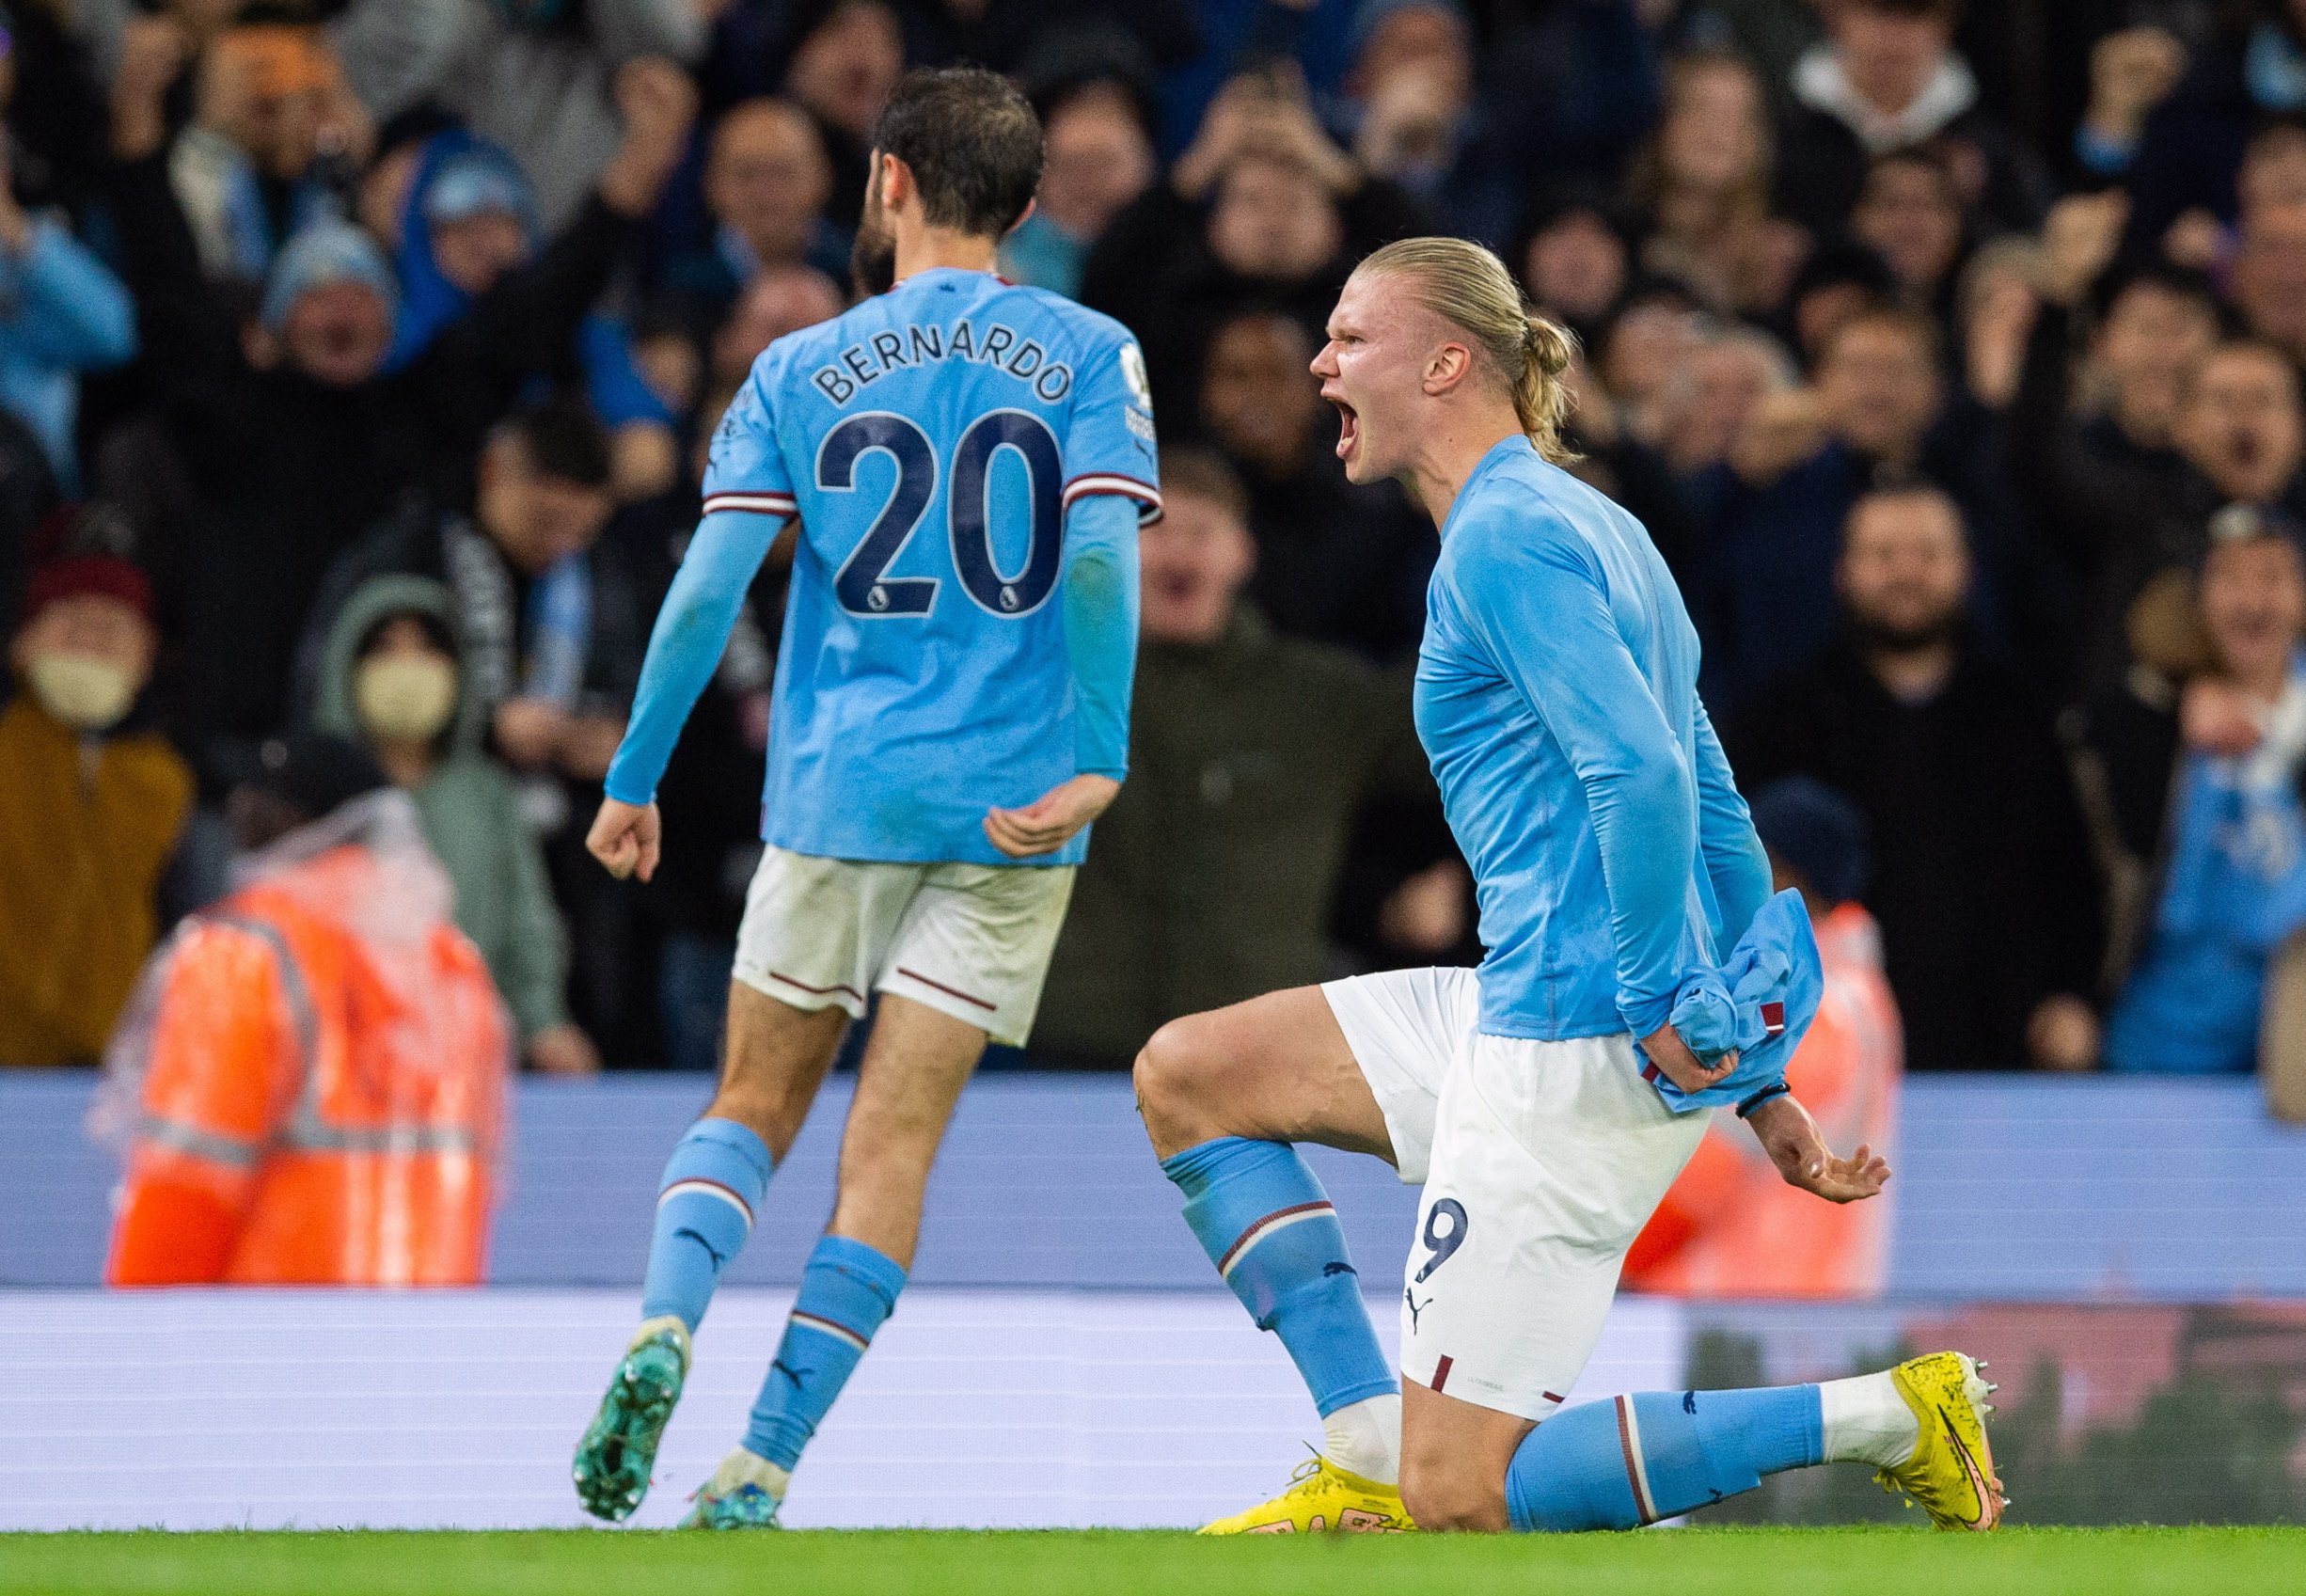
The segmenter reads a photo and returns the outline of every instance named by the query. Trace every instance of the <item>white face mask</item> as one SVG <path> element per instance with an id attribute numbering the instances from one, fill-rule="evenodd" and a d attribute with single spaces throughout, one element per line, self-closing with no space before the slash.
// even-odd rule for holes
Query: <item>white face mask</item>
<path id="1" fill-rule="evenodd" d="M 434 655 L 394 655 L 373 656 L 358 666 L 354 682 L 355 705 L 362 727 L 370 735 L 382 739 L 419 741 L 435 737 L 447 725 L 454 710 L 458 685 L 456 669 L 450 661 Z"/>
<path id="2" fill-rule="evenodd" d="M 28 663 L 28 681 L 33 695 L 51 717 L 76 730 L 92 733 L 107 731 L 126 717 L 140 686 L 134 672 L 117 661 L 99 656 L 59 652 L 36 655 Z"/>

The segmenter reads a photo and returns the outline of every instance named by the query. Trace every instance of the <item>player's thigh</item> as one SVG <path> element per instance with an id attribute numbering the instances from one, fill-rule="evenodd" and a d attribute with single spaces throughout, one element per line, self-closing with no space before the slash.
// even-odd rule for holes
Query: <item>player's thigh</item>
<path id="1" fill-rule="evenodd" d="M 1559 1407 L 1582 1372 L 1604 1324 L 1625 1253 L 1703 1134 L 1706 1115 L 1675 1116 L 1641 1077 L 1629 1039 L 1620 1036 L 1540 1043 L 1482 1035 L 1445 1084 L 1436 1116 L 1431 1163 L 1408 1258 L 1401 1310 L 1401 1372 L 1427 1391 L 1524 1421 L 1540 1421 Z M 1424 1481 L 1437 1501 L 1481 1497 L 1503 1478 L 1485 1453 L 1462 1450 L 1454 1432 L 1436 1437 L 1418 1432 L 1405 1403 L 1404 1457 L 1424 1460 Z M 1427 1424 L 1452 1424 L 1455 1406 L 1419 1402 Z"/>
<path id="2" fill-rule="evenodd" d="M 1163 1157 L 1218 1135 L 1317 1142 L 1387 1158 L 1409 1184 L 1424 1180 L 1440 1087 L 1478 1027 L 1479 993 L 1475 971 L 1440 967 L 1386 972 L 1296 988 L 1174 1022 L 1154 1036 L 1138 1064 L 1139 1102 L 1157 1147 Z"/>
<path id="3" fill-rule="evenodd" d="M 1164 1158 L 1222 1135 L 1289 1142 L 1313 1142 L 1392 1158 L 1385 1118 L 1321 988 L 1303 986 L 1171 1021 L 1153 1035 L 1135 1064 L 1138 1102 L 1158 1154 Z"/>
<path id="4" fill-rule="evenodd" d="M 767 847 L 750 887 L 734 960 L 721 1084 L 712 1113 L 753 1127 L 781 1159 L 798 1132 L 849 1020 L 863 1014 L 874 973 L 922 874 L 920 866 L 834 860 Z"/>

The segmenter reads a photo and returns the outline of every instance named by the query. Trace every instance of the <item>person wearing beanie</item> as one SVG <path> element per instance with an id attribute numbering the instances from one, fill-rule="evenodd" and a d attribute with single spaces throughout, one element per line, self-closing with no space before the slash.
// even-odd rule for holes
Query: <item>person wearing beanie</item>
<path id="1" fill-rule="evenodd" d="M 295 640 L 328 565 L 378 522 L 419 500 L 456 506 L 467 498 L 483 438 L 536 385 L 550 385 L 569 368 L 588 312 L 630 248 L 684 147 L 695 95 L 686 80 L 662 63 L 633 62 L 619 82 L 629 81 L 624 142 L 573 224 L 537 258 L 497 277 L 403 366 L 389 361 L 400 318 L 409 312 L 384 248 L 335 216 L 308 221 L 285 242 L 256 306 L 216 290 L 204 276 L 192 223 L 170 183 L 163 103 L 181 64 L 166 48 L 166 18 L 139 18 L 116 87 L 115 156 L 106 197 L 122 245 L 118 269 L 138 305 L 149 420 L 140 449 L 121 451 L 101 487 L 108 499 L 156 507 L 134 529 L 141 541 L 174 553 L 167 613 L 184 617 L 182 733 L 212 797 L 245 769 L 251 749 L 288 722 Z M 394 226 L 418 150 L 392 148 L 358 195 L 360 215 L 382 229 Z"/>
<path id="2" fill-rule="evenodd" d="M 188 813 L 193 781 L 183 762 L 157 734 L 135 728 L 131 714 L 149 680 L 156 643 L 149 583 L 136 567 L 106 555 L 56 560 L 35 573 L 8 656 L 13 696 L 0 712 L 0 1065 L 51 1066 L 91 1062 L 99 1055 L 157 934 L 155 894 Z"/>
<path id="3" fill-rule="evenodd" d="M 1883 972 L 1879 928 L 1860 902 L 1869 873 L 1866 822 L 1851 800 L 1809 777 L 1795 775 L 1759 789 L 1749 804 L 1755 829 L 1769 854 L 1775 890 L 1800 890 L 1813 923 L 1824 977 L 1819 1013 L 1787 1066 L 1787 1081 L 1834 1146 L 1862 1145 L 1895 1162 L 1894 1141 L 1903 1051 L 1900 1012 Z M 1623 1283 L 1635 1290 L 1710 1299 L 1874 1298 L 1885 1288 L 1889 1209 L 1881 1204 L 1823 1205 L 1792 1189 L 1732 1119 L 1714 1125 L 1628 1256 Z"/>

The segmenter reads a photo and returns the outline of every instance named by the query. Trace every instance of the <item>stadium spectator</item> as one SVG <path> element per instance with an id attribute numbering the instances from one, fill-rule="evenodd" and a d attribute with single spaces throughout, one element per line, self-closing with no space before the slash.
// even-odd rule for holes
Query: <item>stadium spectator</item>
<path id="1" fill-rule="evenodd" d="M 1169 448 L 1161 461 L 1166 514 L 1143 531 L 1142 640 L 1131 720 L 1130 780 L 1102 817 L 1058 944 L 1031 1048 L 1046 1061 L 1124 1069 L 1157 1027 L 1177 1016 L 1329 977 L 1338 962 L 1327 931 L 1355 813 L 1372 800 L 1405 798 L 1433 805 L 1431 782 L 1411 723 L 1407 674 L 1382 672 L 1337 650 L 1278 636 L 1242 597 L 1256 557 L 1240 482 L 1211 454 Z M 1461 867 L 1453 858 L 1431 863 L 1393 891 L 1379 921 L 1401 953 L 1431 959 L 1460 940 L 1469 896 Z"/>
<path id="2" fill-rule="evenodd" d="M 335 213 L 339 192 L 369 152 L 373 134 L 367 113 L 347 86 L 338 56 L 320 29 L 287 20 L 245 20 L 225 26 L 192 54 L 195 34 L 171 16 L 139 16 L 124 25 L 113 91 L 114 146 L 120 157 L 133 160 L 165 150 L 167 180 L 205 277 L 245 284 L 263 283 L 280 251 L 297 231 Z M 194 119 L 172 137 L 166 98 L 171 83 L 189 61 L 193 74 Z"/>
<path id="3" fill-rule="evenodd" d="M 485 295 L 546 252 L 554 259 L 539 275 L 549 278 L 604 278 L 621 263 L 627 234 L 616 216 L 596 198 L 547 245 L 539 241 L 533 193 L 519 168 L 501 149 L 451 128 L 421 143 L 392 233 L 401 297 L 387 371 L 409 365 Z M 592 403 L 613 431 L 619 498 L 629 500 L 650 498 L 664 490 L 677 470 L 676 412 L 641 376 L 631 333 L 625 324 L 597 313 L 586 317 L 571 347 L 537 352 L 549 376 L 582 382 Z M 670 99 L 648 176 L 653 193 L 678 148 L 686 121 L 685 90 Z"/>
<path id="4" fill-rule="evenodd" d="M 1367 0 L 1357 8 L 1352 27 L 1353 62 L 1346 79 L 1344 135 L 1363 171 L 1396 184 L 1450 221 L 1457 231 L 1496 248 L 1503 245 L 1520 202 L 1520 166 L 1476 92 L 1473 22 L 1459 0 Z"/>
<path id="5" fill-rule="evenodd" d="M 1864 1147 L 1892 1158 L 1903 1043 L 1897 1005 L 1883 973 L 1880 931 L 1859 901 L 1868 870 L 1864 821 L 1845 798 L 1797 775 L 1758 792 L 1751 802 L 1754 824 L 1769 853 L 1775 888 L 1800 890 L 1814 924 L 1824 979 L 1817 1016 L 1787 1067 L 1786 1080 L 1833 1146 Z M 1731 1115 L 1718 1117 L 1629 1253 L 1623 1281 L 1635 1290 L 1702 1298 L 1875 1298 L 1885 1289 L 1890 1209 L 1881 1203 L 1828 1206 L 1788 1185 L 1755 1138 Z"/>
<path id="6" fill-rule="evenodd" d="M 1729 462 L 1759 406 L 1767 399 L 1793 390 L 1797 373 L 1788 352 L 1766 334 L 1744 326 L 1709 326 L 1688 359 L 1662 440 L 1662 452 L 1673 470 L 1685 477 Z"/>
<path id="7" fill-rule="evenodd" d="M 1114 217 L 1084 266 L 1081 298 L 1137 331 L 1148 363 L 1157 415 L 1191 415 L 1207 342 L 1217 322 L 1250 306 L 1280 308 L 1314 332 L 1321 329 L 1349 269 L 1368 248 L 1423 226 L 1421 210 L 1394 185 L 1367 178 L 1322 132 L 1297 84 L 1271 71 L 1241 75 L 1226 86 L 1165 183 L 1157 183 Z"/>
<path id="8" fill-rule="evenodd" d="M 29 215 L 16 198 L 11 152 L 0 138 L 0 404 L 38 435 L 53 473 L 68 493 L 77 490 L 79 476 L 74 439 L 81 373 L 122 364 L 135 349 L 134 308 L 124 287 L 55 217 Z"/>
<path id="9" fill-rule="evenodd" d="M 1832 339 L 1847 322 L 1864 312 L 1896 302 L 1896 279 L 1878 253 L 1867 245 L 1843 238 L 1828 240 L 1812 249 L 1794 277 L 1775 324 L 1807 368 L 1815 369 Z"/>
<path id="10" fill-rule="evenodd" d="M 2016 389 L 2002 421 L 2010 485 L 2046 554 L 2058 562 L 2073 603 L 2077 676 L 2091 687 L 2116 678 L 2125 666 L 2125 611 L 2141 580 L 2167 559 L 2156 552 L 2164 522 L 2182 515 L 2191 473 L 2175 439 L 2181 400 L 2219 331 L 2219 308 L 2211 282 L 2198 274 L 2152 262 L 2109 271 L 2126 211 L 2122 202 L 2078 198 L 2060 202 L 2049 218 L 2036 286 L 2043 306 L 2030 332 Z"/>
<path id="11" fill-rule="evenodd" d="M 425 839 L 454 887 L 454 922 L 482 956 L 512 1016 L 523 1056 L 532 1067 L 557 1074 L 592 1074 L 600 1062 L 588 1037 L 569 1020 L 566 1003 L 567 935 L 550 893 L 542 851 L 522 810 L 519 789 L 509 769 L 486 749 L 487 725 L 479 698 L 464 689 L 455 597 L 445 585 L 420 577 L 373 577 L 355 590 L 334 620 L 321 667 L 314 729 L 365 747 L 394 784 L 414 798 Z"/>
<path id="12" fill-rule="evenodd" d="M 184 615 L 190 676 L 187 736 L 211 781 L 227 783 L 245 766 L 246 750 L 283 723 L 294 640 L 328 562 L 417 487 L 457 497 L 480 438 L 533 378 L 560 364 L 617 257 L 569 236 L 528 266 L 505 274 L 402 369 L 387 372 L 399 295 L 391 269 L 369 235 L 339 220 L 308 227 L 276 261 L 252 324 L 201 283 L 196 250 L 154 145 L 143 138 L 166 79 L 152 73 L 141 111 L 123 99 L 115 131 L 122 158 L 108 197 L 120 227 L 123 277 L 138 298 L 152 412 L 143 448 L 128 452 L 119 477 L 99 477 L 107 498 L 174 509 L 137 529 L 145 545 L 184 575 L 169 611 Z M 624 79 L 633 99 L 627 139 L 577 233 L 632 238 L 678 152 L 688 102 L 687 86 L 636 71 Z"/>
<path id="13" fill-rule="evenodd" d="M 2172 698 L 2151 703 L 2136 690 L 2100 702 L 2093 729 L 2123 855 L 2153 887 L 2143 949 L 2109 1012 L 2104 1060 L 2109 1069 L 2247 1073 L 2258 1062 L 2263 996 L 2270 954 L 2306 922 L 2306 810 L 2301 809 L 2298 779 L 2306 760 L 2306 564 L 2297 522 L 2276 513 L 2238 506 L 2215 516 L 2195 588 L 2208 666 Z"/>
<path id="14" fill-rule="evenodd" d="M 1903 304 L 1942 317 L 1951 311 L 1957 271 L 1965 251 L 1965 208 L 1955 176 L 1944 161 L 1923 149 L 1881 155 L 1870 164 L 1849 223 L 1852 235 L 1879 253 L 1893 274 Z"/>
<path id="15" fill-rule="evenodd" d="M 846 278 L 850 240 L 824 215 L 832 195 L 833 172 L 815 125 L 808 114 L 788 101 L 763 97 L 735 106 L 721 119 L 711 134 L 703 187 L 714 229 L 709 240 L 670 264 L 663 287 L 679 303 L 699 337 L 707 337 L 721 324 L 739 295 L 767 270 L 804 264 L 841 281 Z"/>
<path id="16" fill-rule="evenodd" d="M 2239 247 L 2233 263 L 2231 288 L 2235 303 L 2251 332 L 2283 353 L 2295 364 L 2306 363 L 2306 198 L 2257 206 L 2246 211 L 2241 218 Z"/>
<path id="17" fill-rule="evenodd" d="M 104 1270 L 113 1286 L 198 1285 L 478 1285 L 482 1275 L 511 1033 L 482 958 L 450 921 L 451 885 L 422 838 L 415 807 L 356 746 L 309 736 L 268 747 L 258 779 L 233 792 L 230 809 L 244 858 L 233 894 L 183 924 L 151 962 L 111 1049 L 99 1114 L 128 1163 Z"/>
<path id="18" fill-rule="evenodd" d="M 801 0 L 787 10 L 783 56 L 788 62 L 782 92 L 813 118 L 833 166 L 829 216 L 843 229 L 854 232 L 862 210 L 870 139 L 875 123 L 907 64 L 904 37 L 896 8 L 885 0 Z"/>
<path id="19" fill-rule="evenodd" d="M 1572 330 L 1582 342 L 1590 343 L 1623 294 L 1628 281 L 1632 252 L 1615 205 L 1606 189 L 1597 184 L 1557 185 L 1531 209 L 1517 246 L 1508 252 L 1508 264 L 1516 266 L 1533 304 Z"/>
<path id="20" fill-rule="evenodd" d="M 1159 176 L 1151 138 L 1133 96 L 1118 81 L 1092 81 L 1056 102 L 1044 115 L 1045 162 L 1035 207 L 1002 244 L 1003 271 L 1013 279 L 1077 298 L 1087 256 L 1114 216 L 1138 198 Z"/>
<path id="21" fill-rule="evenodd" d="M 1389 661 L 1414 650 L 1424 627 L 1424 591 L 1438 547 L 1429 520 L 1413 509 L 1396 485 L 1351 486 L 1335 454 L 1335 418 L 1307 369 L 1316 346 L 1298 322 L 1276 311 L 1243 313 L 1219 324 L 1210 341 L 1201 386 L 1200 421 L 1243 480 L 1256 559 L 1248 591 L 1261 616 L 1287 635 L 1349 648 L 1374 661 Z"/>
<path id="22" fill-rule="evenodd" d="M 785 266 L 765 270 L 740 295 L 715 332 L 707 355 L 702 430 L 708 434 L 747 377 L 754 361 L 776 339 L 837 315 L 845 308 L 843 296 L 831 278 L 808 266 Z"/>
<path id="23" fill-rule="evenodd" d="M 1635 166 L 1629 194 L 1645 219 L 1640 261 L 1645 270 L 1688 285 L 1718 311 L 1766 312 L 1782 301 L 1806 243 L 1799 229 L 1770 215 L 1774 141 L 1761 86 L 1752 69 L 1733 54 L 1703 52 L 1679 57 L 1667 67 L 1665 113 Z"/>
<path id="24" fill-rule="evenodd" d="M 422 504 L 376 527 L 331 567 L 298 650 L 300 679 L 318 685 L 330 637 L 351 594 L 371 577 L 416 576 L 446 583 L 454 597 L 464 686 L 486 721 L 496 751 L 532 781 L 532 822 L 566 807 L 546 798 L 556 778 L 596 784 L 621 738 L 643 641 L 631 577 L 600 539 L 612 509 L 608 440 L 598 420 L 575 401 L 557 400 L 523 410 L 496 428 L 482 453 L 471 514 Z"/>
<path id="25" fill-rule="evenodd" d="M 1740 781 L 1757 791 L 1784 776 L 1803 773 L 1850 797 L 1864 816 L 1873 850 L 1872 883 L 1863 900 L 1881 924 L 1887 971 L 1905 1019 L 1907 1064 L 1919 1070 L 2087 1067 L 2096 1055 L 2096 1020 L 2083 995 L 2094 989 L 2101 946 L 2099 893 L 2074 785 L 2050 722 L 2017 677 L 1981 649 L 1966 620 L 1972 565 L 1959 509 L 1944 492 L 1918 484 L 1869 492 L 1853 506 L 1836 576 L 1845 629 L 1820 657 L 1772 686 L 1732 721 L 1725 738 Z"/>
<path id="26" fill-rule="evenodd" d="M 541 226 L 555 231 L 573 219 L 631 138 L 636 97 L 637 75 L 693 92 L 681 64 L 696 60 L 704 47 L 708 10 L 684 0 L 592 0 L 580 7 L 554 0 L 496 5 L 489 0 L 352 0 L 333 29 L 352 86 L 371 115 L 383 121 L 428 102 L 451 113 L 479 135 L 512 151 L 536 189 Z"/>
<path id="27" fill-rule="evenodd" d="M 81 555 L 52 562 L 36 574 L 8 656 L 16 691 L 0 717 L 0 1066 L 92 1063 L 100 1054 L 158 932 L 156 893 L 189 811 L 192 781 L 182 761 L 163 739 L 132 717 L 150 678 L 156 644 L 150 589 L 141 572 L 117 558 Z"/>
<path id="28" fill-rule="evenodd" d="M 1831 232 L 1846 219 L 1858 199 L 1869 164 L 1874 157 L 1927 145 L 1937 149 L 1957 175 L 1965 201 L 2004 227 L 2025 229 L 2037 226 L 2051 196 L 2045 164 L 1979 103 L 1976 75 L 1951 44 L 1959 0 L 1846 0 L 1827 12 L 1828 40 L 1805 54 L 1794 68 L 1794 94 L 1801 106 L 1781 133 L 1776 176 L 1779 205 L 1818 233 Z"/>
<path id="29" fill-rule="evenodd" d="M 1918 471 L 1955 488 L 1973 527 L 1989 515 L 1997 494 L 1982 452 L 1981 416 L 1958 399 L 1950 403 L 1938 367 L 1936 325 L 1918 313 L 1876 308 L 1845 322 L 1825 347 L 1813 387 L 1770 396 L 1755 405 L 1727 467 L 1714 467 L 1692 485 L 1708 527 L 1709 582 L 1698 608 L 1707 637 L 1709 681 L 1725 704 L 1811 656 L 1834 632 L 1836 560 L 1853 504 L 1880 477 Z"/>
<path id="30" fill-rule="evenodd" d="M 1708 324 L 1701 307 L 1688 289 L 1665 278 L 1651 278 L 1630 292 L 1602 333 L 1595 351 L 1595 371 L 1615 407 L 1617 423 L 1638 441 L 1655 448 L 1664 439 L 1683 373 Z"/>

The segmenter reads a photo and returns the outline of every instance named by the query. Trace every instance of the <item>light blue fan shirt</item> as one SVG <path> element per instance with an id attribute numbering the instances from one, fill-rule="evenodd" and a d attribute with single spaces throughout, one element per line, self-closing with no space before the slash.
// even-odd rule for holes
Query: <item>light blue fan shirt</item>
<path id="1" fill-rule="evenodd" d="M 1700 647 L 1677 589 L 1640 522 L 1603 495 L 1545 460 L 1519 435 L 1492 448 L 1460 492 L 1445 525 L 1414 689 L 1417 727 L 1440 786 L 1449 824 L 1476 876 L 1481 939 L 1490 951 L 1479 971 L 1482 1032 L 1541 1040 L 1654 1031 L 1666 1020 L 1684 975 L 1708 968 L 1741 936 L 1770 892 L 1767 861 L 1696 687 Z"/>
<path id="2" fill-rule="evenodd" d="M 974 271 L 924 271 L 834 320 L 778 340 L 758 360 L 713 439 L 702 524 L 653 633 L 630 726 L 606 783 L 610 796 L 634 804 L 651 799 L 682 724 L 719 660 L 745 591 L 778 529 L 798 514 L 799 535 L 774 691 L 764 807 L 764 840 L 804 855 L 871 861 L 1012 864 L 981 830 L 988 808 L 1023 806 L 1080 772 L 1124 777 L 1136 631 L 1138 521 L 1160 513 L 1154 429 L 1143 355 L 1121 324 L 1053 294 Z M 1087 832 L 1029 863 L 1077 863 L 1085 854 Z"/>

